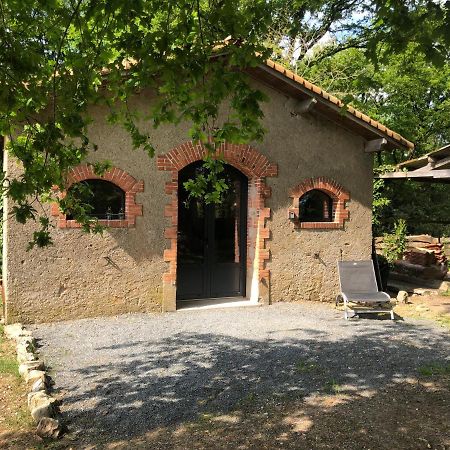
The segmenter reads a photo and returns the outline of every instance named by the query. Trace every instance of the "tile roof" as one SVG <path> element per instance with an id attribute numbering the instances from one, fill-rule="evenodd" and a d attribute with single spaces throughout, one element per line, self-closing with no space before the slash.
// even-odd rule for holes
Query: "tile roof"
<path id="1" fill-rule="evenodd" d="M 367 124 L 369 132 L 372 129 L 379 137 L 381 135 L 389 139 L 390 148 L 401 147 L 409 149 L 414 148 L 414 144 L 403 137 L 398 133 L 392 130 L 351 106 L 346 104 L 336 97 L 332 95 L 281 65 L 269 59 L 264 62 L 267 67 L 280 74 L 286 79 L 294 82 L 300 88 L 304 91 L 309 91 L 314 96 L 330 107 L 342 111 L 335 111 L 341 116 L 350 116 L 351 119 Z M 365 137 L 371 139 L 366 130 Z"/>

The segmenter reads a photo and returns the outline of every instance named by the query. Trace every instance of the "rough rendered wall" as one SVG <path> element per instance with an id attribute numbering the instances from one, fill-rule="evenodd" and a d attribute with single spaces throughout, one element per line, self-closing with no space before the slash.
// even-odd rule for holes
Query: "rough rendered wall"
<path id="1" fill-rule="evenodd" d="M 266 204 L 272 209 L 272 219 L 268 222 L 272 235 L 269 245 L 271 256 L 268 266 L 271 271 L 271 301 L 293 301 L 305 299 L 331 301 L 337 290 L 336 262 L 342 249 L 344 258 L 369 258 L 371 246 L 371 196 L 372 192 L 371 157 L 363 152 L 363 139 L 318 116 L 292 117 L 285 107 L 286 97 L 260 85 L 273 99 L 264 106 L 267 134 L 263 143 L 252 144 L 280 168 L 278 177 L 266 179 L 273 194 Z M 144 192 L 137 194 L 137 203 L 143 204 L 143 217 L 137 217 L 135 228 L 107 230 L 103 236 L 87 235 L 77 229 L 55 229 L 52 234 L 55 245 L 45 249 L 35 249 L 26 253 L 26 245 L 32 233 L 32 223 L 23 226 L 8 220 L 6 242 L 8 263 L 5 267 L 7 284 L 8 321 L 38 322 L 139 311 L 160 311 L 162 296 L 162 274 L 168 269 L 162 255 L 167 243 L 164 237 L 164 207 L 169 199 L 163 188 L 170 175 L 156 170 L 156 162 L 139 151 L 133 152 L 126 132 L 119 127 L 108 125 L 105 120 L 105 110 L 99 107 L 91 111 L 96 123 L 91 128 L 91 139 L 98 144 L 98 151 L 90 155 L 91 162 L 107 159 L 136 179 L 144 181 Z M 350 219 L 343 230 L 294 230 L 287 218 L 287 208 L 292 206 L 288 191 L 304 179 L 317 176 L 326 176 L 339 182 L 352 195 L 349 203 Z M 157 130 L 149 129 L 159 153 L 164 153 L 187 140 L 187 126 L 177 128 L 165 127 Z M 148 110 L 151 102 L 151 96 L 142 94 L 136 101 L 143 109 Z M 10 160 L 7 167 L 10 173 L 19 171 L 16 163 Z"/>
<path id="2" fill-rule="evenodd" d="M 166 195 L 163 187 L 168 175 L 156 170 L 156 162 L 141 151 L 132 151 L 128 133 L 118 126 L 106 124 L 104 108 L 99 107 L 91 111 L 96 126 L 91 126 L 90 135 L 92 141 L 98 144 L 98 150 L 87 159 L 91 162 L 109 160 L 113 166 L 121 168 L 136 179 L 144 181 L 144 192 L 137 194 L 136 202 L 143 205 L 143 216 L 137 217 L 135 228 L 108 229 L 103 235 L 88 235 L 77 229 L 53 229 L 52 236 L 55 245 L 44 249 L 37 249 L 27 252 L 26 247 L 34 228 L 31 223 L 24 226 L 11 221 L 7 223 L 8 233 L 7 238 L 8 256 L 7 275 L 8 321 L 39 322 L 140 311 L 161 311 L 162 273 L 167 269 L 162 257 L 166 242 L 164 236 Z M 163 129 L 155 131 L 150 128 L 160 151 L 165 151 L 179 144 L 187 135 L 187 129 Z M 143 94 L 138 100 L 142 108 L 148 109 L 152 98 Z M 9 159 L 8 166 L 9 173 L 16 173 L 20 170 L 15 161 Z"/>
<path id="3" fill-rule="evenodd" d="M 272 195 L 267 203 L 272 209 L 272 219 L 269 225 L 273 234 L 269 244 L 271 256 L 268 266 L 271 272 L 271 302 L 309 300 L 332 301 L 337 292 L 338 286 L 337 263 L 342 249 L 343 259 L 352 259 L 371 258 L 372 156 L 365 153 L 363 149 L 363 139 L 318 116 L 309 115 L 292 117 L 289 110 L 285 108 L 286 96 L 272 96 L 271 104 L 265 107 L 266 122 L 270 124 L 270 129 L 262 145 L 257 146 L 259 150 L 270 155 L 271 161 L 278 163 L 278 177 L 267 179 L 267 183 L 272 189 Z M 287 219 L 287 209 L 293 204 L 288 191 L 307 178 L 322 176 L 335 180 L 350 192 L 350 201 L 346 203 L 351 216 L 342 229 L 325 230 L 294 229 Z"/>

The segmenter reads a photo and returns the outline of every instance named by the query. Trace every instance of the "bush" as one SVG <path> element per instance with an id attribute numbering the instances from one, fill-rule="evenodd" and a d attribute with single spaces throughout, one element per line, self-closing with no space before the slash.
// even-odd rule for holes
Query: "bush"
<path id="1" fill-rule="evenodd" d="M 392 234 L 384 234 L 383 239 L 384 246 L 383 249 L 383 255 L 391 266 L 393 265 L 395 261 L 402 259 L 405 251 L 407 242 L 406 238 L 407 234 L 407 230 L 406 223 L 404 219 L 399 219 L 394 225 L 394 230 Z"/>

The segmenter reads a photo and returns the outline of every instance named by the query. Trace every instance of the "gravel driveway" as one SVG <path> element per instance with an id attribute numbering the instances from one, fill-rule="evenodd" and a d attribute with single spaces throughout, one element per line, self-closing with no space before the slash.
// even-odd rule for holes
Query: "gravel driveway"
<path id="1" fill-rule="evenodd" d="M 343 389 L 382 389 L 407 377 L 416 376 L 419 367 L 434 362 L 449 359 L 449 333 L 429 322 L 411 320 L 399 321 L 364 319 L 344 321 L 341 314 L 328 305 L 314 304 L 277 304 L 272 306 L 215 310 L 189 311 L 166 314 L 134 314 L 108 318 L 88 319 L 35 326 L 35 334 L 40 340 L 42 356 L 52 368 L 56 391 L 63 395 L 62 411 L 70 429 L 82 432 L 84 436 L 103 436 L 109 439 L 125 439 L 139 436 L 162 426 L 178 425 L 187 421 L 196 421 L 201 413 L 226 414 L 249 402 L 255 405 L 281 401 L 288 396 L 305 396 L 339 386 Z"/>

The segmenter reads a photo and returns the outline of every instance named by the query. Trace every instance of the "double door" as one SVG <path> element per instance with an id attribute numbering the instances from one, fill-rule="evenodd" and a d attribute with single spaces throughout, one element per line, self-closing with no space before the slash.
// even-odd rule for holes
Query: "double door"
<path id="1" fill-rule="evenodd" d="M 241 296 L 245 296 L 245 289 L 247 210 L 247 179 L 243 174 L 227 164 L 223 175 L 229 187 L 220 204 L 206 204 L 203 200 L 190 198 L 183 185 L 186 181 L 195 177 L 202 169 L 200 162 L 188 166 L 179 173 L 179 184 L 177 266 L 177 300 Z"/>

